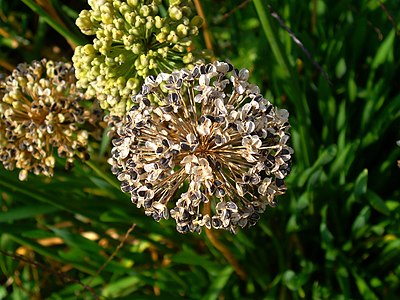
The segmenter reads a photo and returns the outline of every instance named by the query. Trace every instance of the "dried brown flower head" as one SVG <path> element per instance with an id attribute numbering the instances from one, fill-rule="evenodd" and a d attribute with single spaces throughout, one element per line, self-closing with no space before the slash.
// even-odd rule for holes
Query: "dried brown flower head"
<path id="1" fill-rule="evenodd" d="M 114 118 L 117 130 L 113 145 L 111 163 L 113 172 L 121 182 L 122 191 L 130 193 L 132 202 L 139 207 L 144 207 L 146 215 L 150 215 L 157 221 L 170 216 L 176 220 L 178 232 L 200 232 L 202 226 L 225 229 L 236 233 L 236 228 L 254 225 L 268 205 L 276 206 L 275 197 L 284 193 L 286 189 L 283 179 L 290 173 L 292 150 L 287 144 L 289 133 L 288 112 L 283 109 L 278 109 L 261 95 L 258 87 L 248 82 L 249 72 L 244 69 L 237 71 L 230 63 L 216 62 L 212 64 L 196 66 L 191 72 L 185 69 L 168 74 L 163 73 L 155 77 L 150 76 L 145 81 L 140 94 L 134 96 L 133 100 L 137 103 L 118 123 L 118 118 Z"/>
<path id="2" fill-rule="evenodd" d="M 98 122 L 101 118 L 100 110 L 93 105 L 89 110 L 82 105 L 84 95 L 76 88 L 73 66 L 69 63 L 48 61 L 44 59 L 40 61 L 34 61 L 30 65 L 25 63 L 18 65 L 11 75 L 6 78 L 3 84 L 0 105 L 0 160 L 6 169 L 13 170 L 15 167 L 21 169 L 19 176 L 20 180 L 26 180 L 28 172 L 52 176 L 55 163 L 55 151 L 61 157 L 66 158 L 67 165 L 71 165 L 75 158 L 88 159 L 87 147 L 89 134 L 99 130 Z"/>

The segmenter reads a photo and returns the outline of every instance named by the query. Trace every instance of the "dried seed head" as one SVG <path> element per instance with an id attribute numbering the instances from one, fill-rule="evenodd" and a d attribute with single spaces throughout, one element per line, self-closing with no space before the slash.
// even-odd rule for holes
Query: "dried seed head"
<path id="1" fill-rule="evenodd" d="M 99 135 L 101 130 L 98 123 L 101 118 L 101 111 L 94 103 L 90 109 L 83 106 L 83 94 L 76 88 L 73 66 L 69 63 L 48 61 L 44 59 L 40 61 L 35 61 L 29 65 L 25 63 L 18 65 L 11 75 L 5 79 L 0 90 L 0 160 L 6 168 L 12 171 L 15 167 L 21 169 L 19 177 L 21 181 L 27 179 L 28 172 L 52 176 L 55 163 L 54 155 L 56 151 L 60 157 L 65 158 L 69 166 L 77 156 L 82 159 L 88 159 L 87 149 L 89 133 Z"/>
<path id="2" fill-rule="evenodd" d="M 161 16 L 159 9 L 162 4 L 162 0 L 143 0 L 133 1 L 106 0 L 102 1 L 89 1 L 91 9 L 82 11 L 76 23 L 83 33 L 89 35 L 95 35 L 93 43 L 76 47 L 73 59 L 74 65 L 77 71 L 78 85 L 86 89 L 88 94 L 99 99 L 102 108 L 108 110 L 115 115 L 122 115 L 133 105 L 129 95 L 139 92 L 145 78 L 149 75 L 154 75 L 164 71 L 171 71 L 177 68 L 191 65 L 202 60 L 204 53 L 196 53 L 187 51 L 192 45 L 192 39 L 197 35 L 202 22 L 201 18 L 194 15 L 195 10 L 192 0 L 186 0 L 168 1 L 167 15 Z"/>
<path id="3" fill-rule="evenodd" d="M 198 65 L 191 71 L 184 69 L 167 74 L 163 72 L 156 77 L 148 77 L 142 87 L 142 92 L 132 98 L 137 104 L 122 118 L 116 118 L 114 124 L 116 130 L 110 162 L 113 172 L 121 182 L 122 190 L 131 194 L 131 200 L 138 207 L 144 207 L 145 213 L 157 220 L 171 216 L 177 223 L 177 230 L 182 233 L 191 232 L 200 232 L 202 226 L 225 229 L 236 233 L 237 228 L 256 224 L 260 214 L 269 206 L 276 206 L 275 197 L 284 193 L 286 189 L 283 180 L 290 172 L 293 150 L 287 145 L 289 124 L 287 111 L 275 107 L 259 93 L 258 87 L 248 82 L 249 74 L 247 70 L 236 71 L 231 64 L 220 62 L 206 65 Z"/>

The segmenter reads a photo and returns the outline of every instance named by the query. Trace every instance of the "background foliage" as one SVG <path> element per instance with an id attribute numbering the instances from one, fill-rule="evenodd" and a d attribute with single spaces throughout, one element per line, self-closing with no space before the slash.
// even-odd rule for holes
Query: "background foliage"
<path id="1" fill-rule="evenodd" d="M 400 138 L 400 27 L 396 21 L 400 20 L 400 3 L 396 1 L 361 0 L 357 1 L 316 0 L 310 1 L 261 1 L 202 0 L 216 57 L 250 69 L 252 78 L 275 104 L 287 108 L 291 113 L 292 134 L 295 157 L 293 170 L 287 181 L 288 193 L 279 199 L 279 206 L 266 212 L 258 225 L 234 236 L 226 232 L 218 232 L 218 237 L 233 253 L 247 274 L 247 280 L 242 280 L 203 234 L 182 235 L 176 232 L 173 221 L 157 223 L 130 204 L 130 198 L 120 192 L 106 162 L 107 154 L 107 140 L 101 145 L 89 164 L 77 165 L 72 172 L 66 172 L 60 163 L 53 179 L 30 176 L 28 182 L 19 183 L 17 172 L 7 172 L 0 166 L 0 299 L 84 299 L 101 298 L 152 299 L 156 296 L 165 299 L 396 299 L 400 293 L 400 204 L 399 170 L 400 148 L 395 144 Z M 19 63 L 42 58 L 70 60 L 73 46 L 86 41 L 73 23 L 80 10 L 87 7 L 85 1 L 38 0 L 0 1 L 0 72 L 7 74 Z M 304 45 L 303 50 L 279 23 L 278 15 Z M 324 69 L 329 79 L 321 73 L 316 63 Z M 205 47 L 201 39 L 196 47 Z"/>

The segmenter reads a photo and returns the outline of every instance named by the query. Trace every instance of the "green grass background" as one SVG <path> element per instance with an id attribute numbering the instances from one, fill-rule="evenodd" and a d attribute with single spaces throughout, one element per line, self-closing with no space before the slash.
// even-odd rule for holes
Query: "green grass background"
<path id="1" fill-rule="evenodd" d="M 254 1 L 202 0 L 216 56 L 251 71 L 251 79 L 274 104 L 288 109 L 290 113 L 292 143 L 295 153 L 292 174 L 287 178 L 288 193 L 279 198 L 279 207 L 267 210 L 255 227 L 241 231 L 235 236 L 225 232 L 218 232 L 217 237 L 234 255 L 248 275 L 247 280 L 241 280 L 224 258 L 202 233 L 182 235 L 176 232 L 173 220 L 155 222 L 130 203 L 129 197 L 120 192 L 107 164 L 107 140 L 97 147 L 90 164 L 77 164 L 72 172 L 66 172 L 60 162 L 53 179 L 30 176 L 28 182 L 18 182 L 18 172 L 9 172 L 0 167 L 0 250 L 0 299 L 92 299 L 97 297 L 107 299 L 232 299 L 397 299 L 400 294 L 400 170 L 396 163 L 400 158 L 400 148 L 395 144 L 400 135 L 400 1 L 369 0 Z M 82 8 L 88 8 L 86 1 L 34 0 L 8 1 L 0 0 L 0 72 L 7 74 L 19 63 L 44 58 L 70 60 L 73 53 L 71 46 L 89 42 L 89 38 L 82 35 L 73 23 Z M 279 24 L 277 13 L 311 55 L 311 60 Z M 7 254 L 22 254 L 30 262 L 11 258 Z M 51 4 L 55 12 L 45 9 L 37 3 Z M 195 47 L 205 48 L 201 35 Z M 125 234 L 133 224 L 137 224 L 125 241 Z M 329 81 L 321 72 L 316 64 L 329 76 Z M 112 260 L 102 268 L 113 253 Z"/>

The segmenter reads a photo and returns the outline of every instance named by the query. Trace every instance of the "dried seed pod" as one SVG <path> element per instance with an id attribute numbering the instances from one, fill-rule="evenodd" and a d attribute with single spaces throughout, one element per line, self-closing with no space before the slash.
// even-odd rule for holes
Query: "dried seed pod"
<path id="1" fill-rule="evenodd" d="M 115 123 L 116 135 L 113 145 L 112 156 L 109 161 L 115 174 L 117 169 L 118 179 L 122 182 L 121 189 L 131 194 L 132 202 L 139 207 L 144 207 L 145 213 L 158 221 L 170 216 L 176 220 L 178 231 L 182 233 L 191 232 L 200 232 L 202 226 L 228 230 L 235 233 L 237 228 L 255 225 L 267 206 L 276 206 L 275 197 L 284 193 L 286 189 L 283 180 L 289 173 L 293 151 L 287 144 L 289 137 L 288 111 L 275 107 L 259 93 L 258 87 L 248 82 L 249 74 L 247 70 L 236 71 L 231 64 L 221 62 L 197 66 L 191 71 L 184 69 L 167 74 L 163 73 L 147 79 L 140 94 L 136 94 L 133 98 L 137 105 Z M 153 103 L 160 103 L 162 114 L 159 106 Z M 207 206 L 211 206 L 210 214 Z"/>
<path id="2" fill-rule="evenodd" d="M 88 158 L 88 143 L 89 133 L 99 137 L 101 129 L 98 124 L 102 117 L 100 109 L 95 103 L 91 103 L 91 108 L 87 108 L 82 105 L 84 94 L 76 88 L 74 73 L 74 69 L 70 63 L 48 61 L 44 59 L 30 64 L 23 63 L 17 66 L 10 76 L 6 77 L 2 84 L 0 91 L 0 160 L 7 169 L 12 170 L 16 168 L 21 169 L 19 179 L 23 180 L 27 179 L 28 172 L 52 176 L 55 163 L 55 153 L 66 159 L 69 166 L 76 157 L 84 160 Z"/>

